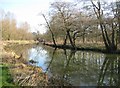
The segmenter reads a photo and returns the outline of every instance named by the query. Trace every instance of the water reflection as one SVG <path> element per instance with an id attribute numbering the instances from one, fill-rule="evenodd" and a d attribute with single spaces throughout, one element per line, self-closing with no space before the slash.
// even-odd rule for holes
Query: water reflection
<path id="1" fill-rule="evenodd" d="M 106 55 L 97 53 L 89 52 L 83 52 L 64 50 L 63 51 L 59 50 L 55 50 L 53 54 L 52 58 L 49 65 L 48 66 L 49 68 L 48 73 L 50 73 L 53 75 L 51 76 L 56 82 L 56 78 L 57 79 L 61 80 L 62 83 L 56 83 L 56 85 L 60 84 L 63 85 L 67 85 L 64 83 L 68 83 L 69 85 L 78 86 L 112 86 L 120 86 L 118 85 L 120 82 L 120 77 L 119 70 L 120 64 L 118 55 Z M 53 84 L 55 85 L 54 81 L 52 79 Z"/>
<path id="2" fill-rule="evenodd" d="M 88 67 L 91 67 L 87 65 L 88 63 L 87 59 L 83 58 L 85 57 L 85 54 L 84 53 L 80 54 L 76 54 L 75 51 L 67 51 L 67 53 L 65 49 L 63 53 L 61 52 L 62 53 L 57 52 L 58 56 L 57 54 L 57 58 L 55 58 L 55 61 L 54 59 L 51 65 L 50 72 L 52 72 L 52 73 L 55 77 L 55 78 L 59 79 L 58 78 L 62 80 L 66 81 L 71 84 L 77 86 L 84 86 L 88 84 L 90 84 L 91 80 L 93 80 L 92 76 L 93 75 L 92 73 L 90 77 L 90 73 L 93 71 L 94 73 L 94 70 L 97 70 L 92 68 L 90 72 L 90 68 Z M 91 83 L 91 85 L 92 85 L 97 83 Z M 85 82 L 88 81 L 89 78 L 89 82 Z M 98 80 L 93 81 L 95 82 Z M 80 58 L 81 56 L 82 58 L 82 59 Z M 93 78 L 94 77 L 95 76 L 94 74 Z"/>
<path id="3" fill-rule="evenodd" d="M 55 48 L 52 55 L 52 58 L 46 70 L 46 74 L 51 65 L 54 58 L 55 53 L 56 49 L 57 48 Z"/>
<path id="4" fill-rule="evenodd" d="M 98 83 L 98 87 L 99 86 L 103 85 L 102 86 L 106 85 L 113 86 L 118 86 L 116 87 L 120 88 L 120 57 L 113 55 L 115 56 L 111 55 L 106 55 L 102 66 L 100 71 Z"/>
<path id="5" fill-rule="evenodd" d="M 16 48 L 15 49 L 15 45 L 12 49 L 16 52 L 20 54 L 21 53 L 25 54 L 26 58 L 29 58 L 30 61 L 31 59 L 39 63 L 32 64 L 43 68 L 43 72 L 44 70 L 49 76 L 49 85 L 53 85 L 51 86 L 57 85 L 64 86 L 68 85 L 77 86 L 106 86 L 104 85 L 111 86 L 120 86 L 120 55 L 109 55 L 98 53 L 90 52 L 76 51 L 57 49 L 53 49 L 49 47 L 45 47 L 41 45 L 35 45 L 31 46 L 16 46 Z"/>
<path id="6" fill-rule="evenodd" d="M 43 71 L 45 71 L 47 67 L 45 64 L 46 59 L 48 56 L 47 55 L 47 51 L 42 48 L 42 47 L 37 46 L 35 47 L 30 49 L 29 54 L 28 58 L 29 56 L 29 60 L 31 60 L 31 59 L 37 62 L 38 63 L 34 63 L 34 65 L 41 67 L 42 67 Z"/>

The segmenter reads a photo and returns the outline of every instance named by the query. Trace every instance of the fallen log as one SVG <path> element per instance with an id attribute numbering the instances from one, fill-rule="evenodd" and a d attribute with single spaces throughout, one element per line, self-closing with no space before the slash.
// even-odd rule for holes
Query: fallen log
<path id="1" fill-rule="evenodd" d="M 107 51 L 104 49 L 95 48 L 91 47 L 73 47 L 70 45 L 65 45 L 59 44 L 55 45 L 53 44 L 49 44 L 45 43 L 44 45 L 45 45 L 56 48 L 63 49 L 77 50 L 84 51 L 90 51 L 102 53 L 111 54 L 120 54 L 120 50 L 114 51 L 116 52 L 111 52 Z"/>

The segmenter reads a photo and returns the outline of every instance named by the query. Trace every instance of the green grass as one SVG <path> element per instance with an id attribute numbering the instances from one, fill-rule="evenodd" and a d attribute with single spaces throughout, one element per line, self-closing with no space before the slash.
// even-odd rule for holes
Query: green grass
<path id="1" fill-rule="evenodd" d="M 0 65 L 0 72 L 1 70 L 0 75 L 0 88 L 4 86 L 10 86 L 8 87 L 12 86 L 15 86 L 13 82 L 13 80 L 8 68 L 8 66 L 4 64 L 5 65 Z"/>

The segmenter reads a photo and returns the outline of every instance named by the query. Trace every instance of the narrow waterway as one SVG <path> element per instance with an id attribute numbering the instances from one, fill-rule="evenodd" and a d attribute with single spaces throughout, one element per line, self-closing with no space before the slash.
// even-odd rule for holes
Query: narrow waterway
<path id="1" fill-rule="evenodd" d="M 116 86 L 120 85 L 120 55 L 113 55 L 98 53 L 92 52 L 76 51 L 57 49 L 55 49 L 48 47 L 40 45 L 11 45 L 13 46 L 6 47 L 6 49 L 10 49 L 17 53 L 18 55 L 22 54 L 28 61 L 31 60 L 33 60 L 37 62 L 38 63 L 31 64 L 37 66 L 42 67 L 43 71 L 47 73 L 48 74 L 50 79 L 53 78 L 56 80 L 58 80 L 64 85 L 65 83 L 69 84 L 73 86 Z"/>

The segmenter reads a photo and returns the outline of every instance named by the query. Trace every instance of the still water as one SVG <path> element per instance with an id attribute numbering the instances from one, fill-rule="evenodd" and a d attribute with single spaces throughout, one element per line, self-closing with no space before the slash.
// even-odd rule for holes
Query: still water
<path id="1" fill-rule="evenodd" d="M 13 45 L 5 48 L 9 49 L 8 48 L 13 50 L 14 51 L 19 55 L 22 54 L 28 61 L 32 59 L 33 60 L 37 62 L 37 63 L 31 65 L 35 65 L 41 67 L 42 67 L 43 71 L 47 73 L 50 76 L 48 77 L 53 77 L 58 80 L 58 79 L 63 81 L 61 82 L 66 82 L 74 86 L 116 86 L 120 85 L 120 55 L 111 55 L 99 53 L 91 52 L 79 51 L 75 51 L 58 49 L 54 49 L 46 46 L 38 45 Z"/>

